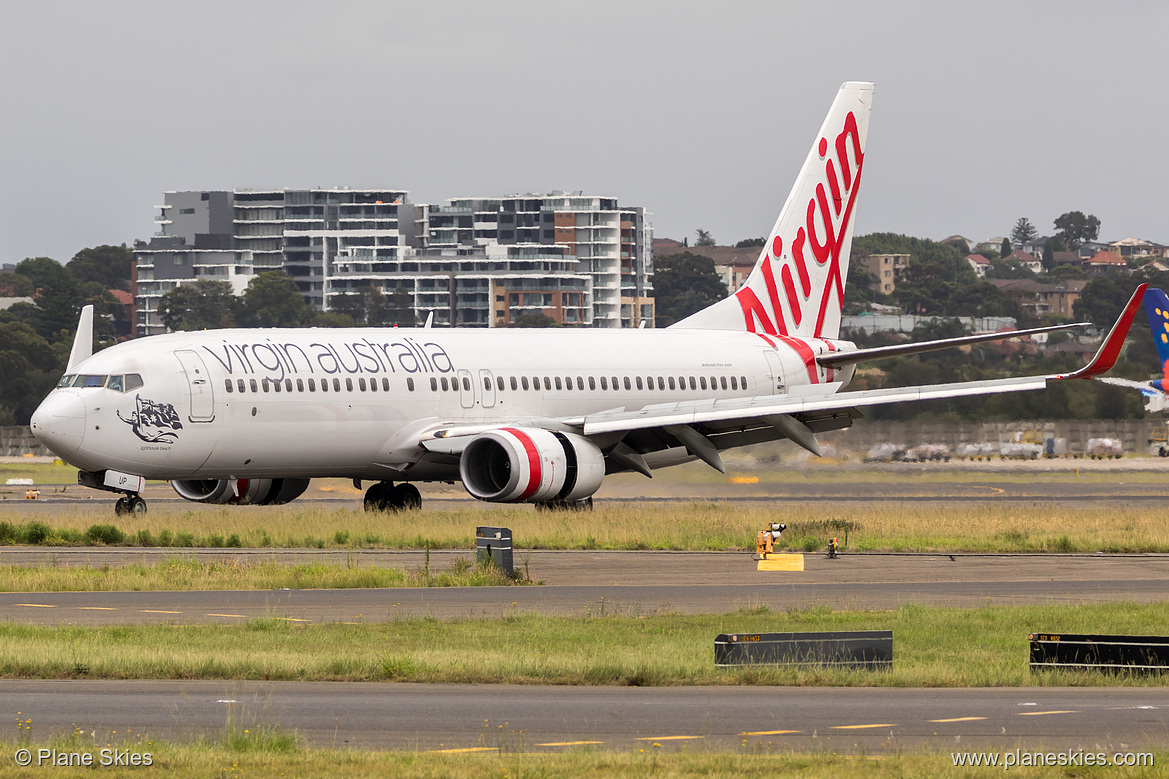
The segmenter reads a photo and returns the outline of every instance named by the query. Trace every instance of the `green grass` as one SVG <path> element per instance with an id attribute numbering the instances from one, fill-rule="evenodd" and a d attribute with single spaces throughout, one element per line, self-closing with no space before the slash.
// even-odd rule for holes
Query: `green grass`
<path id="1" fill-rule="evenodd" d="M 0 624 L 0 676 L 26 678 L 259 679 L 267 680 L 400 681 L 446 683 L 669 686 L 680 685 L 804 685 L 908 687 L 950 687 L 1118 685 L 1162 685 L 1163 677 L 1069 672 L 1029 672 L 1027 660 L 1029 632 L 1143 634 L 1169 619 L 1169 604 L 1110 603 L 1075 606 L 1030 606 L 965 609 L 904 606 L 894 611 L 838 611 L 817 607 L 773 613 L 764 607 L 729 615 L 620 614 L 601 617 L 599 606 L 577 617 L 548 617 L 507 613 L 492 619 L 409 618 L 369 624 L 296 624 L 274 615 L 237 625 L 134 625 L 91 627 Z M 713 640 L 718 633 L 809 631 L 820 630 L 893 630 L 895 666 L 887 672 L 769 666 L 718 668 L 713 663 Z"/>
<path id="2" fill-rule="evenodd" d="M 0 566 L 0 592 L 249 590 L 496 586 L 532 583 L 520 569 L 510 578 L 495 567 L 476 565 L 465 559 L 455 560 L 448 572 L 424 566 L 414 570 L 376 566 L 345 565 L 333 563 L 282 564 L 272 561 L 243 562 L 235 560 L 205 562 L 175 557 L 152 565 L 39 567 L 21 566 Z"/>
<path id="3" fill-rule="evenodd" d="M 189 743 L 162 742 L 139 736 L 114 741 L 120 748 L 151 754 L 151 768 L 14 767 L 11 756 L 26 742 L 0 741 L 0 754 L 5 776 L 20 779 L 44 776 L 48 771 L 55 778 L 169 776 L 179 779 L 202 779 L 206 777 L 285 776 L 306 779 L 357 779 L 392 776 L 407 779 L 478 779 L 482 777 L 525 778 L 662 777 L 666 779 L 708 777 L 732 779 L 775 776 L 933 779 L 938 776 L 981 777 L 1002 774 L 1002 769 L 954 769 L 950 752 L 885 750 L 885 754 L 852 756 L 833 753 L 798 753 L 756 738 L 749 741 L 738 751 L 663 750 L 651 746 L 623 752 L 577 749 L 554 753 L 512 747 L 478 754 L 443 754 L 297 747 L 293 750 L 240 748 L 228 739 L 205 739 Z M 1012 768 L 1008 775 L 1024 777 L 1072 776 L 1147 777 L 1163 775 L 1157 768 L 1050 769 Z M 28 748 L 46 747 L 70 752 L 91 751 L 96 762 L 104 745 L 84 736 L 27 743 Z M 1169 752 L 1152 750 L 1155 765 L 1166 765 Z"/>
<path id="4" fill-rule="evenodd" d="M 474 503 L 448 510 L 374 514 L 358 509 L 299 505 L 242 507 L 163 505 L 145 515 L 115 518 L 94 509 L 65 509 L 46 522 L 0 508 L 0 543 L 57 546 L 100 545 L 184 548 L 315 548 L 474 549 L 474 529 L 481 524 L 511 527 L 517 548 L 554 549 L 694 550 L 752 550 L 756 531 L 773 521 L 789 525 L 782 542 L 788 548 L 812 551 L 825 548 L 830 537 L 840 537 L 843 551 L 1046 552 L 1169 552 L 1169 525 L 1160 506 L 1147 504 L 988 503 L 984 502 L 848 504 L 841 506 L 784 499 L 770 503 L 746 504 L 701 500 L 675 504 L 613 503 L 598 505 L 597 510 L 566 515 L 537 512 L 528 506 L 486 506 Z"/>

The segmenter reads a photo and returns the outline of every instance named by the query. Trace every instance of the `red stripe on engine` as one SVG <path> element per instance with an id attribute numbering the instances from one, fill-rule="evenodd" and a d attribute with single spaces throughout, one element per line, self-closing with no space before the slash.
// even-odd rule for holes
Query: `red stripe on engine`
<path id="1" fill-rule="evenodd" d="M 528 483 L 521 495 L 514 500 L 518 501 L 525 500 L 537 491 L 541 482 L 541 467 L 538 449 L 528 435 L 514 428 L 504 428 L 503 431 L 512 435 L 521 443 L 527 455 L 530 476 Z"/>

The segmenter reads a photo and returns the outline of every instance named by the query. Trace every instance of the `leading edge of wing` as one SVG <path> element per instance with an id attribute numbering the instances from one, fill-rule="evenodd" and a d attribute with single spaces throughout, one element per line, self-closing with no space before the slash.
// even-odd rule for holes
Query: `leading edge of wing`
<path id="1" fill-rule="evenodd" d="M 691 404 L 664 404 L 635 411 L 598 413 L 583 417 L 583 431 L 586 436 L 671 425 L 699 424 L 708 422 L 741 420 L 750 421 L 773 415 L 785 415 L 904 402 L 1045 389 L 1049 376 L 1034 376 L 1005 379 L 834 393 L 822 395 L 780 396 L 764 396 L 731 401 L 719 401 L 699 406 Z"/>

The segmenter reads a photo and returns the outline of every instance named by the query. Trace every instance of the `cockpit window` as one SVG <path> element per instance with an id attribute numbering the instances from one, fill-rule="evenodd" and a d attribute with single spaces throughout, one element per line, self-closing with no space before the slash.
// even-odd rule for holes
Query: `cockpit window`
<path id="1" fill-rule="evenodd" d="M 124 387 L 123 391 L 128 392 L 139 388 L 143 386 L 143 382 L 142 377 L 138 374 L 126 374 L 124 378 Z"/>
<path id="2" fill-rule="evenodd" d="M 111 375 L 106 386 L 112 390 L 121 392 L 123 389 L 123 376 L 119 375 Z"/>
<path id="3" fill-rule="evenodd" d="M 85 382 L 80 386 L 89 387 L 104 387 L 108 379 L 108 376 L 102 375 L 87 375 L 82 377 Z"/>
<path id="4" fill-rule="evenodd" d="M 59 380 L 56 386 L 59 388 L 63 387 L 67 387 L 71 386 L 73 382 L 76 378 L 76 375 L 70 374 L 66 374 Z"/>
<path id="5" fill-rule="evenodd" d="M 96 388 L 105 387 L 114 391 L 125 392 L 139 388 L 144 385 L 140 374 L 112 375 L 88 375 L 66 374 L 56 383 L 58 388 L 68 387 L 81 388 Z"/>

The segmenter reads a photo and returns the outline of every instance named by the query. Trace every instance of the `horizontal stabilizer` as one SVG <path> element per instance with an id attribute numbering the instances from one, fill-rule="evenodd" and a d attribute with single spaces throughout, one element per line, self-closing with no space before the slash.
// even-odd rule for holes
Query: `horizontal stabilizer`
<path id="1" fill-rule="evenodd" d="M 977 334 L 946 339 L 941 339 L 910 344 L 902 344 L 840 352 L 835 352 L 817 357 L 817 363 L 822 366 L 834 368 L 860 362 L 936 351 L 971 344 L 1012 338 L 1087 326 L 1091 323 L 1074 323 L 1021 330 Z"/>

